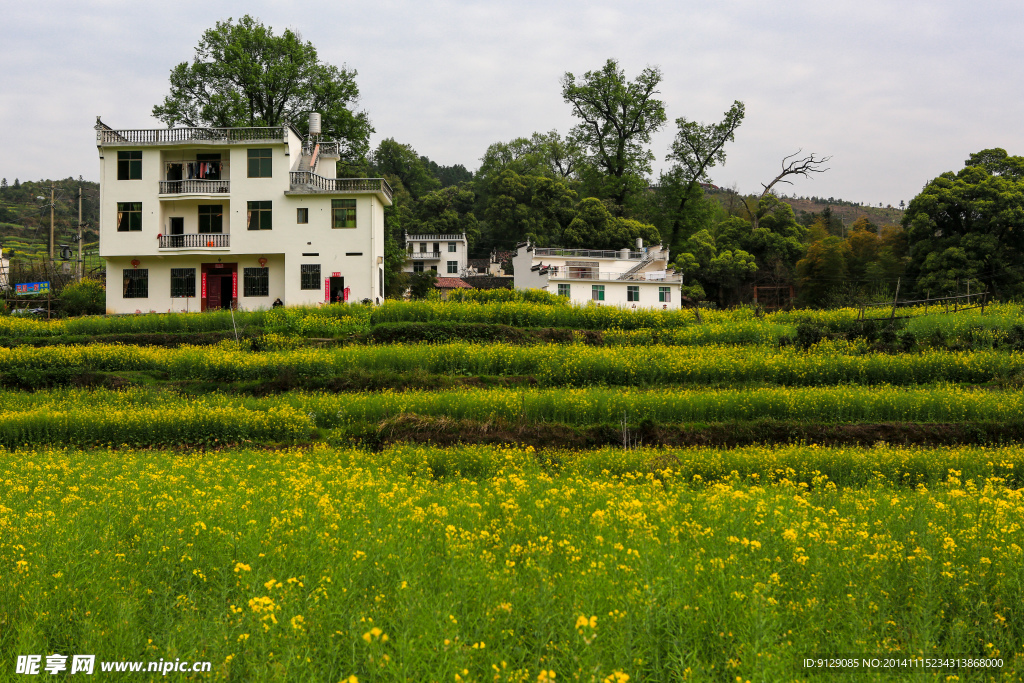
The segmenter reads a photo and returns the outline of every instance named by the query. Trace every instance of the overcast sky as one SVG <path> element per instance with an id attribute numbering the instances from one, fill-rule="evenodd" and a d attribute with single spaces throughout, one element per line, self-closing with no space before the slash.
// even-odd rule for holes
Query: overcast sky
<path id="1" fill-rule="evenodd" d="M 96 114 L 114 128 L 163 127 L 149 112 L 166 95 L 169 70 L 190 58 L 203 31 L 219 21 L 249 13 L 276 30 L 291 28 L 313 43 L 324 61 L 357 70 L 361 101 L 376 130 L 371 144 L 390 136 L 445 166 L 460 163 L 475 171 L 488 144 L 555 128 L 564 135 L 575 122 L 560 95 L 560 78 L 567 70 L 579 76 L 615 57 L 631 80 L 647 65 L 659 66 L 665 76 L 660 88 L 669 122 L 653 139 L 657 174 L 675 134 L 675 118 L 717 121 L 735 99 L 746 103 L 746 118 L 729 148 L 727 165 L 712 170 L 713 182 L 752 193 L 776 174 L 782 157 L 799 149 L 832 156 L 829 172 L 781 189 L 788 194 L 828 196 L 876 204 L 909 201 L 927 181 L 945 170 L 959 170 L 970 152 L 996 146 L 1024 155 L 1024 77 L 1023 10 L 1019 0 L 932 1 L 831 0 L 754 0 L 614 2 L 603 1 L 437 2 L 203 2 L 43 1 L 5 4 L 0 33 L 0 177 L 25 179 L 99 176 L 93 126 Z"/>

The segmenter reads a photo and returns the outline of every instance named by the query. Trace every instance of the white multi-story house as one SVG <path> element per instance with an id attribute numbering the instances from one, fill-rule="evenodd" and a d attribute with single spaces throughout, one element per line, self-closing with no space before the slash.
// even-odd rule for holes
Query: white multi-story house
<path id="1" fill-rule="evenodd" d="M 517 289 L 535 288 L 544 289 L 580 304 L 591 302 L 600 305 L 611 305 L 629 308 L 654 308 L 670 310 L 680 308 L 682 276 L 669 268 L 669 250 L 663 246 L 644 247 L 641 240 L 637 239 L 636 249 L 606 250 L 570 249 L 537 247 L 528 242 L 519 245 L 513 258 L 514 284 Z"/>
<path id="2" fill-rule="evenodd" d="M 287 306 L 343 301 L 379 300 L 383 298 L 384 207 L 392 204 L 392 191 L 385 180 L 336 178 L 339 143 L 317 141 L 319 116 L 311 115 L 311 137 L 304 141 L 294 127 L 218 128 L 112 129 L 97 119 L 96 132 L 100 163 L 100 253 L 107 265 L 107 312 L 112 313 L 143 311 L 191 311 L 230 308 L 269 308 L 278 299 Z"/>
<path id="3" fill-rule="evenodd" d="M 443 277 L 460 277 L 467 274 L 468 242 L 464 233 L 460 234 L 409 234 L 405 235 L 407 258 L 403 268 L 403 272 L 422 272 L 431 270 Z"/>

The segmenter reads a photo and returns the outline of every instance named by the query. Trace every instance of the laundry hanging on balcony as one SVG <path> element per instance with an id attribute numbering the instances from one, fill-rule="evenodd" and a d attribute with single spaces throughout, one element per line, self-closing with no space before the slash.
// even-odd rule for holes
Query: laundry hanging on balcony
<path id="1" fill-rule="evenodd" d="M 203 162 L 189 162 L 185 163 L 186 179 L 220 179 L 221 163 L 219 162 L 201 161 Z"/>

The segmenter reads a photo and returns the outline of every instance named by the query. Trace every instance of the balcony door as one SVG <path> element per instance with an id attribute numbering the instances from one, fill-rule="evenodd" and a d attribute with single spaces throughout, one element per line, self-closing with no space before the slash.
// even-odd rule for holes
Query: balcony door
<path id="1" fill-rule="evenodd" d="M 184 235 L 184 217 L 170 217 L 170 235 Z"/>

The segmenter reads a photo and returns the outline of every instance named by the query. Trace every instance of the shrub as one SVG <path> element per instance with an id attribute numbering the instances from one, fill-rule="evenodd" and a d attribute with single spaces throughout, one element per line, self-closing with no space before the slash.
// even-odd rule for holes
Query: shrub
<path id="1" fill-rule="evenodd" d="M 97 315 L 105 313 L 105 289 L 104 284 L 96 280 L 84 279 L 79 282 L 65 286 L 59 297 L 62 312 L 68 316 Z"/>

